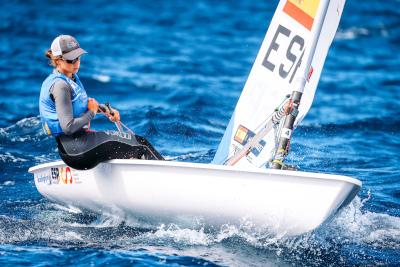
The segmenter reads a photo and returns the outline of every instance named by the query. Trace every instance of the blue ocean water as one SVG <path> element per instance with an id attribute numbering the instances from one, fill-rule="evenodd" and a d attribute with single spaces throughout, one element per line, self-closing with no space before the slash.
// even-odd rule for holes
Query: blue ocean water
<path id="1" fill-rule="evenodd" d="M 300 127 L 295 131 L 289 160 L 304 170 L 349 175 L 362 180 L 363 188 L 355 200 L 331 221 L 311 233 L 291 238 L 264 232 L 255 233 L 228 227 L 215 232 L 199 227 L 184 229 L 174 225 L 161 225 L 156 229 L 142 229 L 119 219 L 69 209 L 46 200 L 36 190 L 32 175 L 27 172 L 29 167 L 59 158 L 53 140 L 42 133 L 38 116 L 38 99 L 40 84 L 51 70 L 43 54 L 54 37 L 60 34 L 73 34 L 90 54 L 83 56 L 79 74 L 89 94 L 100 102 L 110 102 L 121 111 L 122 120 L 137 132 L 147 137 L 165 155 L 178 161 L 205 162 L 211 161 L 240 94 L 278 1 L 216 1 L 210 0 L 188 1 L 90 1 L 3 1 L 0 16 L 0 105 L 2 112 L 0 121 L 0 264 L 45 266 L 60 265 L 95 265 L 188 266 L 349 266 L 400 265 L 400 102 L 398 95 L 400 84 L 400 0 L 382 1 L 347 1 L 340 26 L 327 58 L 313 106 Z M 97 118 L 91 126 L 97 129 L 113 128 L 105 119 Z"/>

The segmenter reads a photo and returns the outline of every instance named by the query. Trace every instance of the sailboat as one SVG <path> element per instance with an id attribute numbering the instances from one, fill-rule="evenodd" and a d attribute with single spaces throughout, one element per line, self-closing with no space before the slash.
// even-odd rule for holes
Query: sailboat
<path id="1" fill-rule="evenodd" d="M 144 224 L 157 225 L 171 223 L 183 225 L 200 222 L 213 227 L 220 227 L 224 225 L 245 226 L 291 236 L 305 233 L 314 230 L 335 214 L 339 210 L 351 202 L 361 188 L 361 181 L 346 176 L 298 171 L 285 164 L 292 132 L 305 116 L 311 106 L 327 53 L 336 32 L 346 0 L 281 0 L 277 8 L 235 109 L 212 162 L 208 164 L 162 161 L 117 159 L 101 163 L 93 169 L 83 171 L 74 169 L 59 161 L 42 164 L 30 168 L 29 172 L 34 174 L 35 185 L 42 195 L 65 206 L 90 210 L 98 213 L 115 215 Z"/>

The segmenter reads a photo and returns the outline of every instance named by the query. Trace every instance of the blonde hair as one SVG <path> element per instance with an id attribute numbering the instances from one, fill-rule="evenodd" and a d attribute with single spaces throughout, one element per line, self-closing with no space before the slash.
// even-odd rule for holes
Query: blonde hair
<path id="1" fill-rule="evenodd" d="M 63 58 L 61 57 L 63 56 L 53 56 L 51 49 L 49 49 L 45 52 L 45 56 L 49 59 L 49 65 L 54 66 L 52 67 L 57 67 L 57 61 Z"/>

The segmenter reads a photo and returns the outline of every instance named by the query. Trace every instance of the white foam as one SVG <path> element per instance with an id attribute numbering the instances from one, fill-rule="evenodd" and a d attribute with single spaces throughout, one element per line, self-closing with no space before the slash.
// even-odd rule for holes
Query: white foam
<path id="1" fill-rule="evenodd" d="M 111 78 L 111 77 L 107 75 L 96 74 L 92 76 L 93 78 L 94 79 L 99 81 L 103 83 L 107 83 L 110 82 Z"/>
<path id="2" fill-rule="evenodd" d="M 76 214 L 82 213 L 82 211 L 78 208 L 71 206 L 64 206 L 59 204 L 53 203 L 55 204 L 52 204 L 54 208 L 59 209 L 57 210 L 65 211 L 69 213 Z"/>
<path id="3" fill-rule="evenodd" d="M 34 220 L 41 223 L 31 225 L 28 230 L 23 221 L 10 222 L 5 223 L 3 227 L 8 227 L 11 223 L 19 229 L 15 235 L 3 234 L 1 232 L 6 228 L 0 229 L 0 241 L 5 239 L 8 243 L 10 240 L 23 241 L 37 238 L 61 241 L 80 241 L 107 246 L 115 244 L 128 248 L 134 247 L 138 244 L 146 246 L 176 247 L 180 248 L 191 246 L 211 247 L 216 248 L 218 244 L 231 242 L 252 248 L 260 248 L 282 257 L 289 254 L 295 256 L 305 253 L 310 253 L 316 257 L 328 251 L 335 253 L 334 248 L 343 244 L 351 244 L 360 245 L 377 249 L 383 248 L 394 249 L 400 248 L 400 218 L 381 213 L 376 213 L 364 210 L 363 205 L 368 202 L 369 198 L 362 200 L 357 196 L 354 201 L 328 223 L 315 231 L 298 237 L 288 237 L 283 233 L 276 233 L 262 229 L 256 229 L 251 222 L 244 220 L 241 226 L 224 225 L 219 229 L 210 229 L 199 220 L 191 219 L 188 226 L 173 224 L 167 225 L 163 224 L 151 231 L 145 230 L 135 222 L 125 222 L 125 225 L 138 229 L 138 235 L 132 236 L 123 233 L 104 237 L 101 230 L 92 228 L 116 228 L 123 222 L 123 217 L 106 215 L 102 215 L 93 223 L 86 224 L 71 221 L 73 214 L 76 210 L 56 204 L 50 204 L 51 207 L 55 207 L 57 211 L 47 209 L 40 211 Z M 43 222 L 47 229 L 43 232 Z M 76 232 L 73 228 L 79 228 Z M 91 228 L 89 231 L 83 228 Z"/>
<path id="4" fill-rule="evenodd" d="M 122 223 L 123 221 L 123 219 L 122 218 L 118 216 L 106 215 L 100 215 L 95 222 L 91 223 L 90 226 L 93 227 L 99 228 L 112 227 L 116 227 Z"/>
<path id="5" fill-rule="evenodd" d="M 298 253 L 305 250 L 318 254 L 323 250 L 338 244 L 358 244 L 381 248 L 400 248 L 400 218 L 381 213 L 376 213 L 368 211 L 363 211 L 362 207 L 369 198 L 365 199 L 364 203 L 358 196 L 354 201 L 337 215 L 332 220 L 313 232 L 307 233 L 301 236 L 290 237 L 283 233 L 252 228 L 251 224 L 245 223 L 239 227 L 231 225 L 224 225 L 216 232 L 205 231 L 205 228 L 197 226 L 186 228 L 174 224 L 168 225 L 162 225 L 154 232 L 147 233 L 143 236 L 146 240 L 158 243 L 167 243 L 171 242 L 183 245 L 196 245 L 209 246 L 216 243 L 220 243 L 231 238 L 239 238 L 252 247 L 274 249 L 278 256 L 284 252 L 290 251 L 294 253 Z"/>
<path id="6" fill-rule="evenodd" d="M 83 238 L 78 233 L 71 231 L 66 231 L 64 234 L 65 239 L 70 240 L 83 240 Z"/>
<path id="7" fill-rule="evenodd" d="M 38 128 L 40 128 L 40 120 L 39 116 L 35 116 L 37 117 L 30 117 L 22 119 L 14 124 L 4 128 L 0 128 L 0 135 L 6 137 L 13 137 L 10 139 L 12 142 L 21 141 L 19 142 L 30 141 L 36 141 L 39 136 L 44 135 L 43 131 L 37 131 Z"/>
<path id="8" fill-rule="evenodd" d="M 5 162 L 25 162 L 28 160 L 21 158 L 17 157 L 8 152 L 4 153 L 6 154 L 0 154 L 0 161 Z"/>
<path id="9" fill-rule="evenodd" d="M 153 233 L 149 233 L 145 234 L 146 238 L 153 240 L 167 240 L 186 245 L 202 245 L 206 246 L 214 242 L 212 236 L 205 233 L 203 228 L 197 230 L 193 229 L 183 229 L 176 225 L 172 224 L 167 226 L 163 224 Z"/>
<path id="10" fill-rule="evenodd" d="M 358 197 L 356 197 L 351 204 L 342 211 L 339 215 L 335 217 L 333 221 L 327 225 L 328 229 L 343 240 L 347 240 L 354 243 L 377 246 L 383 248 L 400 248 L 400 218 L 381 213 L 377 213 L 369 211 L 363 211 L 363 206 L 369 198 L 363 201 Z"/>
<path id="11" fill-rule="evenodd" d="M 344 30 L 340 30 L 336 33 L 335 38 L 335 39 L 340 40 L 352 40 L 357 38 L 360 36 L 365 36 L 369 35 L 369 30 L 365 28 L 361 28 L 354 27 Z"/>
<path id="12" fill-rule="evenodd" d="M 15 185 L 15 181 L 6 181 L 2 184 L 5 186 L 11 186 Z"/>

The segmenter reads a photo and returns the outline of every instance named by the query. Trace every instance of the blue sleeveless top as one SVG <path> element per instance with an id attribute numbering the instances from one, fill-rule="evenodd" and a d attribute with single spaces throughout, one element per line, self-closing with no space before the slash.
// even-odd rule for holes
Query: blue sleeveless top
<path id="1" fill-rule="evenodd" d="M 47 77 L 43 83 L 41 89 L 39 103 L 39 108 L 42 125 L 43 129 L 46 134 L 56 136 L 60 135 L 63 131 L 59 122 L 56 111 L 55 104 L 53 100 L 50 96 L 50 90 L 53 85 L 57 79 L 61 79 L 65 81 L 72 89 L 72 101 L 73 117 L 75 118 L 79 117 L 88 110 L 88 97 L 86 92 L 82 84 L 79 79 L 79 77 L 75 74 L 76 81 L 74 81 L 65 75 L 56 71 L 55 71 Z"/>

